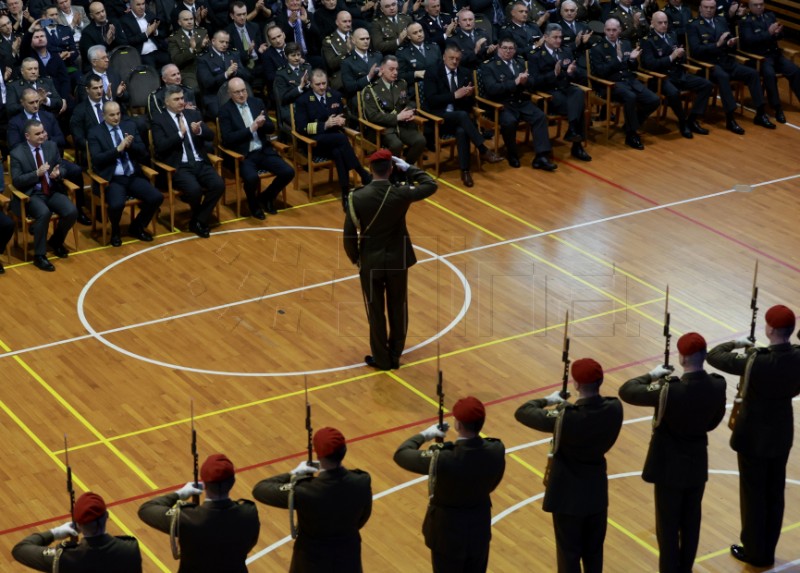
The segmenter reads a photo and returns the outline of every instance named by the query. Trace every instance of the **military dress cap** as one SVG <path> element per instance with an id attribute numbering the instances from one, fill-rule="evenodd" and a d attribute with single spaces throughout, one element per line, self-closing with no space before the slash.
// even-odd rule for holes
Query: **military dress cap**
<path id="1" fill-rule="evenodd" d="M 324 427 L 317 431 L 313 438 L 314 449 L 319 458 L 325 458 L 336 452 L 347 444 L 344 435 L 337 429 L 330 427 Z"/>
<path id="2" fill-rule="evenodd" d="M 383 161 L 381 160 L 388 161 L 392 161 L 392 153 L 387 149 L 380 149 L 372 154 L 369 158 L 369 162 Z"/>
<path id="3" fill-rule="evenodd" d="M 705 339 L 699 334 L 695 332 L 691 332 L 685 334 L 679 338 L 677 345 L 680 354 L 684 356 L 689 356 L 698 352 L 705 352 L 707 347 Z"/>
<path id="4" fill-rule="evenodd" d="M 783 305 L 775 305 L 768 310 L 765 316 L 766 322 L 768 325 L 774 328 L 793 328 L 795 324 L 795 315 L 789 308 Z"/>
<path id="5" fill-rule="evenodd" d="M 482 402 L 476 398 L 471 396 L 468 396 L 457 401 L 452 410 L 455 418 L 462 423 L 470 423 L 479 421 L 485 419 L 485 408 Z"/>
<path id="6" fill-rule="evenodd" d="M 75 503 L 74 508 L 74 520 L 76 524 L 84 525 L 96 520 L 106 514 L 106 505 L 103 499 L 98 494 L 91 492 L 87 492 L 79 497 Z"/>
<path id="7" fill-rule="evenodd" d="M 211 482 L 220 482 L 229 479 L 235 475 L 235 469 L 230 459 L 223 454 L 217 453 L 209 456 L 202 465 L 200 471 L 200 477 L 202 481 L 206 483 Z"/>
<path id="8" fill-rule="evenodd" d="M 571 369 L 572 377 L 577 384 L 589 384 L 598 382 L 603 379 L 603 370 L 600 364 L 592 358 L 582 358 L 573 362 Z"/>

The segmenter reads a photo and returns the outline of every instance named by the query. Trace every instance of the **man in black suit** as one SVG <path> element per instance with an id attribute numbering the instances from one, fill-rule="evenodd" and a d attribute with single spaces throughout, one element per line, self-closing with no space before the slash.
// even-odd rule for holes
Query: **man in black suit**
<path id="1" fill-rule="evenodd" d="M 399 64 L 399 78 L 405 81 L 413 94 L 415 83 L 422 81 L 427 70 L 437 65 L 442 60 L 442 53 L 437 43 L 426 41 L 426 37 L 421 23 L 414 22 L 407 27 L 408 39 L 397 51 L 397 57 Z"/>
<path id="2" fill-rule="evenodd" d="M 603 570 L 603 547 L 607 528 L 608 508 L 608 490 L 606 454 L 614 444 L 619 434 L 623 418 L 622 404 L 616 397 L 602 397 L 599 391 L 603 381 L 603 370 L 599 363 L 589 357 L 573 361 L 571 368 L 571 379 L 579 397 L 574 404 L 567 403 L 559 390 L 545 397 L 528 401 L 517 409 L 514 417 L 524 425 L 543 432 L 554 433 L 551 448 L 552 457 L 542 510 L 552 513 L 557 553 L 558 571 L 573 571 L 599 572 Z M 558 409 L 547 411 L 545 406 L 560 405 Z"/>
<path id="3" fill-rule="evenodd" d="M 84 86 L 78 86 L 86 92 L 80 102 L 76 105 L 70 118 L 70 129 L 75 145 L 81 156 L 85 156 L 86 144 L 88 137 L 88 132 L 94 127 L 103 122 L 103 107 L 104 101 L 103 82 L 100 77 L 93 73 L 88 75 Z M 87 164 L 84 157 L 83 165 Z"/>
<path id="4" fill-rule="evenodd" d="M 150 118 L 159 113 L 161 113 L 165 110 L 164 101 L 164 92 L 167 85 L 175 85 L 179 86 L 183 89 L 185 105 L 186 109 L 197 109 L 195 94 L 194 90 L 182 84 L 182 75 L 180 70 L 177 65 L 171 63 L 164 66 L 161 70 L 161 77 L 163 85 L 151 93 L 148 97 L 147 111 Z"/>
<path id="5" fill-rule="evenodd" d="M 722 376 L 705 372 L 706 342 L 700 334 L 692 332 L 681 336 L 677 344 L 683 374 L 680 378 L 669 376 L 672 370 L 663 366 L 657 366 L 647 374 L 628 380 L 620 389 L 619 393 L 622 400 L 630 404 L 655 408 L 652 435 L 642 475 L 643 480 L 654 485 L 656 517 L 656 531 L 659 547 L 659 572 L 691 572 L 696 554 L 700 532 L 702 499 L 708 475 L 707 433 L 715 429 L 725 415 L 726 383 Z"/>
<path id="6" fill-rule="evenodd" d="M 251 78 L 250 71 L 243 65 L 238 53 L 229 50 L 230 34 L 224 30 L 218 30 L 213 36 L 210 49 L 204 55 L 199 58 L 197 74 L 200 85 L 204 93 L 203 98 L 205 114 L 207 118 L 217 118 L 219 111 L 218 91 L 223 84 L 232 78 L 237 77 L 249 82 Z"/>
<path id="7" fill-rule="evenodd" d="M 41 270 L 52 272 L 55 268 L 46 256 L 47 246 L 50 246 L 58 258 L 65 258 L 69 255 L 63 241 L 77 219 L 78 211 L 76 207 L 63 191 L 62 176 L 60 168 L 61 156 L 55 143 L 47 140 L 47 135 L 41 122 L 37 120 L 28 120 L 25 125 L 25 142 L 17 145 L 10 151 L 12 182 L 17 189 L 30 197 L 27 207 L 27 215 L 35 221 L 31 226 L 34 236 L 34 265 Z M 59 214 L 59 221 L 55 231 L 48 242 L 47 233 L 52 212 Z M 20 201 L 15 196 L 12 200 L 12 209 L 20 215 Z"/>
<path id="8" fill-rule="evenodd" d="M 470 149 L 470 141 L 477 147 L 483 159 L 489 163 L 499 163 L 505 159 L 486 147 L 484 138 L 469 115 L 474 101 L 474 89 L 471 72 L 460 66 L 462 52 L 458 46 L 451 44 L 446 48 L 443 58 L 443 63 L 426 71 L 423 82 L 424 101 L 419 102 L 422 109 L 444 119 L 444 128 L 455 135 L 458 148 L 458 158 L 461 171 L 461 179 L 465 186 L 470 187 L 474 185 L 470 171 L 471 154 Z"/>
<path id="9" fill-rule="evenodd" d="M 98 45 L 105 47 L 109 51 L 119 46 L 124 46 L 130 44 L 120 23 L 107 17 L 105 5 L 101 2 L 95 1 L 89 4 L 88 15 L 92 22 L 82 30 L 79 46 L 84 68 L 87 72 L 91 63 L 87 55 L 90 47 Z"/>
<path id="10" fill-rule="evenodd" d="M 381 149 L 370 156 L 370 167 L 374 177 L 372 182 L 353 192 L 344 221 L 344 249 L 350 261 L 358 267 L 369 325 L 371 354 L 365 357 L 366 364 L 381 370 L 397 369 L 405 344 L 408 325 L 407 293 L 408 269 L 417 262 L 405 221 L 406 213 L 412 203 L 422 200 L 436 193 L 437 183 L 425 171 L 393 157 L 389 150 Z M 406 183 L 394 186 L 390 180 L 396 162 Z"/>
<path id="11" fill-rule="evenodd" d="M 129 230 L 130 235 L 142 241 L 149 242 L 154 239 L 146 229 L 163 200 L 163 195 L 152 186 L 141 170 L 140 163 L 148 160 L 148 151 L 132 119 L 122 119 L 119 103 L 113 102 L 106 102 L 103 107 L 104 122 L 93 127 L 88 134 L 88 143 L 92 167 L 96 174 L 109 182 L 105 196 L 108 209 L 108 217 L 111 223 L 111 245 L 115 247 L 121 246 L 120 220 L 128 197 L 134 197 L 141 201 L 139 214 L 131 223 Z"/>
<path id="12" fill-rule="evenodd" d="M 147 9 L 145 0 L 132 0 L 130 4 L 131 9 L 120 17 L 120 21 L 124 34 L 128 39 L 128 43 L 141 54 L 142 63 L 158 70 L 170 61 L 169 54 L 167 50 L 167 40 L 160 27 L 161 21 Z"/>
<path id="13" fill-rule="evenodd" d="M 21 76 L 19 80 L 7 84 L 7 99 L 6 104 L 9 117 L 18 113 L 23 109 L 20 100 L 22 93 L 27 87 L 39 91 L 42 98 L 41 106 L 56 116 L 65 111 L 67 106 L 66 101 L 62 99 L 54 83 L 50 78 L 40 77 L 39 62 L 31 56 L 23 60 L 20 72 Z"/>
<path id="14" fill-rule="evenodd" d="M 246 4 L 240 0 L 231 3 L 229 15 L 232 22 L 226 27 L 230 37 L 231 49 L 239 53 L 241 63 L 251 71 L 260 63 L 260 59 L 268 47 L 264 40 L 261 30 L 257 24 L 247 21 L 248 10 Z"/>
<path id="15" fill-rule="evenodd" d="M 172 178 L 174 187 L 183 192 L 180 198 L 190 205 L 193 214 L 188 229 L 203 238 L 208 238 L 210 234 L 208 224 L 212 211 L 224 193 L 226 183 L 213 168 L 205 152 L 205 141 L 213 141 L 213 133 L 207 126 L 197 111 L 186 109 L 183 92 L 180 86 L 170 85 L 165 88 L 165 112 L 154 117 L 152 121 L 152 132 L 156 154 L 165 163 L 177 169 Z"/>
<path id="16" fill-rule="evenodd" d="M 295 175 L 293 168 L 280 158 L 270 143 L 268 135 L 275 131 L 274 125 L 267 115 L 263 102 L 259 99 L 248 96 L 245 82 L 238 78 L 230 79 L 227 86 L 230 99 L 220 109 L 219 116 L 222 145 L 231 150 L 244 156 L 240 169 L 249 206 L 252 216 L 261 220 L 265 219 L 264 211 L 271 214 L 277 214 L 274 204 L 274 200 L 280 191 L 289 184 Z M 263 193 L 259 194 L 260 182 L 259 171 L 267 171 L 274 174 L 275 178 Z"/>
<path id="17" fill-rule="evenodd" d="M 90 48 L 87 53 L 87 59 L 90 65 L 90 69 L 83 77 L 80 85 L 84 85 L 90 75 L 94 74 L 100 77 L 103 82 L 104 100 L 111 100 L 123 104 L 129 100 L 129 96 L 127 92 L 127 86 L 120 76 L 113 70 L 109 68 L 109 57 L 106 48 L 98 45 Z M 85 90 L 78 90 L 79 97 L 85 96 Z"/>
<path id="18" fill-rule="evenodd" d="M 265 81 L 268 91 L 273 103 L 276 104 L 276 99 L 273 87 L 277 72 L 281 68 L 287 66 L 288 62 L 285 51 L 286 47 L 286 36 L 282 29 L 273 23 L 267 27 L 266 34 L 270 46 L 264 53 L 262 59 L 262 64 Z"/>

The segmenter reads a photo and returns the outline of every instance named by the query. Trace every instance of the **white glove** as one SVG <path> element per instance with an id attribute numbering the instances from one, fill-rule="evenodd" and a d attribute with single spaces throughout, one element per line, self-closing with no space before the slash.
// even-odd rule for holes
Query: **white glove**
<path id="1" fill-rule="evenodd" d="M 749 339 L 750 338 L 744 337 L 740 337 L 734 340 L 734 348 L 740 349 L 741 348 L 748 348 L 754 346 L 754 342 Z"/>
<path id="2" fill-rule="evenodd" d="M 54 537 L 55 540 L 59 540 L 64 539 L 71 536 L 77 536 L 78 532 L 74 528 L 73 522 L 68 522 L 53 528 L 50 531 Z"/>
<path id="3" fill-rule="evenodd" d="M 392 160 L 396 167 L 400 170 L 404 172 L 407 171 L 410 166 L 411 165 L 399 157 L 393 156 L 392 155 Z"/>
<path id="4" fill-rule="evenodd" d="M 437 438 L 445 438 L 446 433 L 449 429 L 449 424 L 444 421 L 442 430 L 437 423 L 431 426 L 422 432 L 421 433 L 426 442 Z"/>
<path id="5" fill-rule="evenodd" d="M 300 476 L 314 474 L 318 469 L 314 466 L 308 464 L 307 460 L 305 460 L 289 473 L 293 474 L 291 475 Z"/>
<path id="6" fill-rule="evenodd" d="M 558 390 L 553 392 L 545 398 L 547 402 L 547 405 L 556 405 L 561 403 L 565 400 L 561 396 L 561 392 L 562 391 Z"/>
<path id="7" fill-rule="evenodd" d="M 188 482 L 178 490 L 176 492 L 180 500 L 184 500 L 188 499 L 194 495 L 198 495 L 202 493 L 204 487 L 201 481 L 196 486 L 194 482 Z"/>
<path id="8" fill-rule="evenodd" d="M 652 369 L 649 373 L 651 380 L 654 381 L 662 378 L 670 374 L 672 371 L 662 365 L 659 365 Z"/>

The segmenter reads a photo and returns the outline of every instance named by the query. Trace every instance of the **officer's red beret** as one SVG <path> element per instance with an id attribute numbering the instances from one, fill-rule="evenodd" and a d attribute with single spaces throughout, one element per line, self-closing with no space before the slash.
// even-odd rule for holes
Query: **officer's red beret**
<path id="1" fill-rule="evenodd" d="M 200 471 L 200 477 L 203 482 L 219 482 L 227 480 L 235 475 L 235 469 L 230 459 L 223 454 L 217 453 L 209 456 L 202 465 Z"/>
<path id="2" fill-rule="evenodd" d="M 789 308 L 783 305 L 775 305 L 768 310 L 765 316 L 766 322 L 768 325 L 774 328 L 793 328 L 795 324 L 795 315 Z"/>
<path id="3" fill-rule="evenodd" d="M 392 161 L 392 153 L 387 149 L 380 149 L 372 154 L 369 158 L 369 161 L 372 162 L 384 160 L 385 161 Z"/>
<path id="4" fill-rule="evenodd" d="M 454 417 L 461 422 L 466 423 L 470 423 L 479 421 L 485 419 L 485 408 L 482 402 L 476 398 L 471 396 L 468 396 L 457 401 L 452 410 Z"/>
<path id="5" fill-rule="evenodd" d="M 571 370 L 572 377 L 577 384 L 587 384 L 599 382 L 603 379 L 603 370 L 600 364 L 592 358 L 583 358 L 577 360 L 572 363 Z"/>
<path id="6" fill-rule="evenodd" d="M 99 495 L 92 492 L 87 492 L 79 497 L 75 503 L 74 508 L 74 520 L 76 524 L 83 525 L 94 521 L 103 516 L 106 512 L 106 505 L 103 499 Z"/>
<path id="7" fill-rule="evenodd" d="M 346 440 L 342 433 L 337 429 L 330 427 L 325 427 L 318 430 L 313 437 L 313 445 L 318 457 L 321 458 L 327 457 L 336 452 L 346 445 Z"/>
<path id="8" fill-rule="evenodd" d="M 688 356 L 700 352 L 706 351 L 707 346 L 704 338 L 699 334 L 695 332 L 689 332 L 680 337 L 677 344 L 677 347 L 681 355 Z"/>

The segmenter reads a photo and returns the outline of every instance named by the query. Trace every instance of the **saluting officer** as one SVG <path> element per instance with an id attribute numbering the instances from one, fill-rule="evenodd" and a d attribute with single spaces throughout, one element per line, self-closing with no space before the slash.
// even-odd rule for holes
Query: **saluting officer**
<path id="1" fill-rule="evenodd" d="M 413 99 L 404 80 L 398 80 L 398 60 L 395 56 L 387 55 L 382 62 L 379 81 L 366 87 L 362 93 L 364 116 L 369 121 L 386 128 L 381 135 L 381 143 L 390 150 L 394 156 L 401 156 L 404 144 L 409 146 L 405 158 L 408 163 L 415 165 L 425 150 L 426 144 L 425 136 L 418 129 L 414 120 L 415 114 L 415 107 Z"/>
<path id="2" fill-rule="evenodd" d="M 324 571 L 335 571 L 358 573 L 362 572 L 360 531 L 371 515 L 372 502 L 371 479 L 368 473 L 358 469 L 348 470 L 341 463 L 347 451 L 345 436 L 335 428 L 325 427 L 314 433 L 313 446 L 319 461 L 319 473 L 314 476 L 318 469 L 303 460 L 294 471 L 262 480 L 253 489 L 254 499 L 270 506 L 286 509 L 292 507 L 297 513 L 298 528 L 289 573 L 312 573 Z"/>
<path id="3" fill-rule="evenodd" d="M 642 475 L 643 480 L 654 485 L 656 520 L 656 531 L 659 547 L 659 573 L 691 573 L 699 541 L 703 495 L 708 476 L 707 433 L 715 429 L 725 415 L 726 383 L 722 376 L 705 372 L 706 342 L 700 334 L 691 332 L 680 337 L 677 344 L 683 374 L 680 378 L 669 376 L 671 370 L 662 366 L 657 366 L 647 374 L 628 380 L 620 389 L 619 393 L 622 400 L 630 404 L 655 408 L 652 435 Z"/>
<path id="4" fill-rule="evenodd" d="M 426 450 L 420 450 L 424 443 L 435 438 L 444 438 L 449 426 L 446 422 L 443 429 L 436 424 L 404 441 L 394 454 L 394 461 L 406 470 L 423 475 L 429 475 L 429 502 L 422 529 L 426 545 L 431 551 L 433 571 L 437 573 L 479 573 L 487 570 L 491 536 L 491 495 L 502 479 L 505 468 L 505 447 L 498 438 L 481 438 L 480 433 L 485 421 L 485 407 L 476 397 L 468 396 L 457 401 L 452 410 L 457 438 L 456 442 L 446 442 Z"/>
<path id="5" fill-rule="evenodd" d="M 245 559 L 258 540 L 260 525 L 257 509 L 253 501 L 242 499 L 233 502 L 229 495 L 236 480 L 234 466 L 226 456 L 220 453 L 209 455 L 200 468 L 201 484 L 189 482 L 174 493 L 161 496 L 146 502 L 139 508 L 138 515 L 147 524 L 165 533 L 175 534 L 180 550 L 180 565 L 177 573 L 247 572 Z M 205 491 L 205 501 L 199 505 L 184 501 Z"/>
<path id="6" fill-rule="evenodd" d="M 97 494 L 88 491 L 77 499 L 74 506 L 74 523 L 68 522 L 45 532 L 35 533 L 25 538 L 12 549 L 12 555 L 16 560 L 29 568 L 48 573 L 61 571 L 73 573 L 107 571 L 117 573 L 142 573 L 142 562 L 138 542 L 135 538 L 127 536 L 112 536 L 106 533 L 108 514 L 104 500 Z M 63 540 L 71 536 L 77 537 L 79 531 L 84 537 L 78 544 L 65 541 L 55 547 L 49 547 L 54 541 Z"/>
<path id="7" fill-rule="evenodd" d="M 552 513 L 556 541 L 558 573 L 580 572 L 582 563 L 584 573 L 600 573 L 603 568 L 603 547 L 607 525 L 608 491 L 606 455 L 616 441 L 622 424 L 623 412 L 621 403 L 616 397 L 602 397 L 599 392 L 603 379 L 602 366 L 590 357 L 573 361 L 571 369 L 572 380 L 579 397 L 575 404 L 565 404 L 557 410 L 545 410 L 546 405 L 560 405 L 564 401 L 557 390 L 545 398 L 532 400 L 519 407 L 515 414 L 516 419 L 523 424 L 540 431 L 554 433 L 554 451 L 549 479 L 543 503 L 544 511 Z"/>
<path id="8" fill-rule="evenodd" d="M 785 306 L 776 304 L 767 311 L 765 333 L 770 343 L 768 347 L 755 349 L 750 339 L 742 338 L 716 346 L 708 353 L 708 363 L 724 372 L 741 376 L 740 385 L 741 407 L 734 426 L 730 443 L 732 449 L 737 452 L 740 485 L 741 543 L 732 545 L 730 551 L 736 559 L 755 566 L 763 567 L 772 566 L 781 531 L 784 509 L 784 495 L 787 461 L 792 446 L 794 426 L 792 399 L 800 393 L 800 347 L 791 345 L 789 340 L 795 325 L 795 313 Z M 746 355 L 732 352 L 738 348 L 748 348 Z"/>

